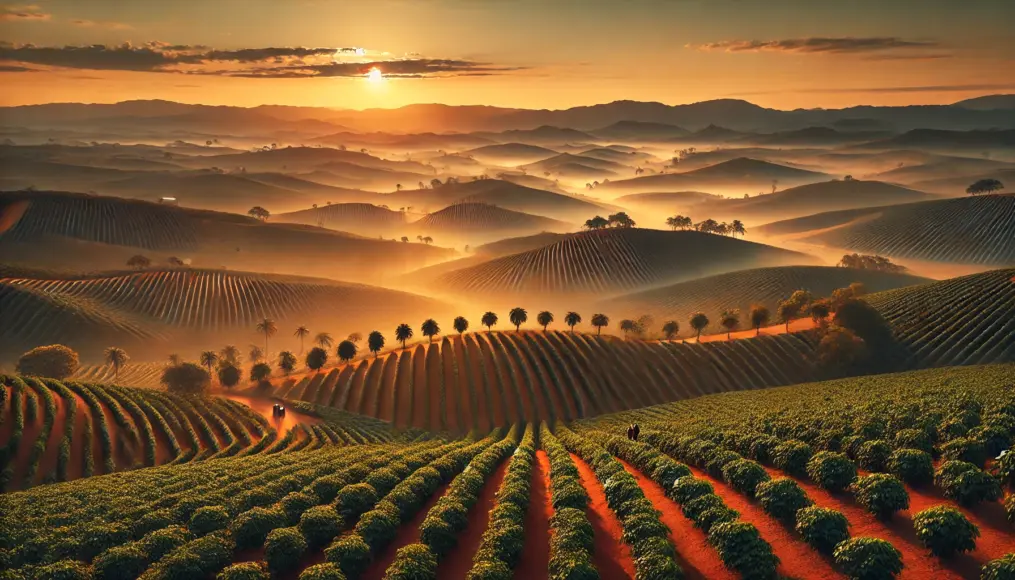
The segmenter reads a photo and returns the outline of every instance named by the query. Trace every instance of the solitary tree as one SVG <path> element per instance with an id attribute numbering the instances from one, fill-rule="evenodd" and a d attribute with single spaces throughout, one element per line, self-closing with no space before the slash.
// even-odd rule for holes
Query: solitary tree
<path id="1" fill-rule="evenodd" d="M 710 321 L 706 315 L 700 311 L 691 316 L 689 322 L 692 329 L 696 331 L 696 342 L 700 342 L 700 337 L 703 330 L 708 326 Z"/>
<path id="2" fill-rule="evenodd" d="M 309 334 L 309 330 L 306 326 L 300 325 L 296 330 L 293 336 L 298 337 L 300 341 L 301 346 L 300 350 L 300 354 L 303 354 L 304 348 L 304 338 Z"/>
<path id="3" fill-rule="evenodd" d="M 577 312 L 571 311 L 566 314 L 564 319 L 565 323 L 570 329 L 572 333 L 575 326 L 581 323 L 582 319 L 580 315 Z"/>
<path id="4" fill-rule="evenodd" d="M 591 321 L 592 325 L 597 328 L 597 336 L 601 334 L 601 329 L 609 325 L 609 317 L 601 313 L 597 313 L 592 316 Z"/>
<path id="5" fill-rule="evenodd" d="M 356 344 L 349 340 L 345 340 L 340 342 L 337 348 L 337 354 L 339 358 L 343 363 L 347 363 L 353 359 L 356 355 L 358 350 Z"/>
<path id="6" fill-rule="evenodd" d="M 139 270 L 145 269 L 151 265 L 151 260 L 145 256 L 139 254 L 131 257 L 126 263 L 128 267 Z"/>
<path id="7" fill-rule="evenodd" d="M 256 325 L 256 330 L 264 335 L 265 339 L 265 345 L 264 352 L 268 352 L 268 341 L 269 337 L 274 335 L 277 331 L 277 327 L 272 319 L 265 317 Z"/>
<path id="8" fill-rule="evenodd" d="M 279 360 L 278 364 L 280 368 L 286 376 L 292 373 L 298 360 L 295 355 L 289 351 L 284 351 L 279 354 Z"/>
<path id="9" fill-rule="evenodd" d="M 374 353 L 375 357 L 376 358 L 380 350 L 383 349 L 385 342 L 385 338 L 381 332 L 374 330 L 368 336 L 367 341 L 369 350 Z"/>
<path id="10" fill-rule="evenodd" d="M 220 385 L 227 388 L 231 388 L 235 386 L 239 383 L 241 376 L 239 368 L 231 364 L 226 364 L 219 367 L 217 374 Z"/>
<path id="11" fill-rule="evenodd" d="M 118 375 L 120 368 L 130 359 L 125 350 L 118 347 L 108 347 L 104 353 L 106 362 L 112 366 L 114 371 L 114 383 L 118 381 Z"/>
<path id="12" fill-rule="evenodd" d="M 406 243 L 410 240 L 409 239 L 407 236 L 402 236 L 401 238 L 401 242 Z"/>
<path id="13" fill-rule="evenodd" d="M 453 327 L 460 335 L 468 330 L 469 324 L 468 320 L 462 316 L 459 316 L 454 319 L 453 323 Z"/>
<path id="14" fill-rule="evenodd" d="M 548 325 L 554 321 L 554 317 L 552 313 L 548 311 L 541 311 L 537 316 L 537 323 L 544 328 L 544 334 L 547 330 Z"/>
<path id="15" fill-rule="evenodd" d="M 793 319 L 798 317 L 801 309 L 801 305 L 789 299 L 781 301 L 778 306 L 778 314 L 781 320 L 785 325 L 785 331 L 789 333 L 789 324 Z"/>
<path id="16" fill-rule="evenodd" d="M 330 333 L 325 332 L 321 332 L 316 335 L 314 341 L 320 348 L 327 350 L 334 344 L 334 340 Z"/>
<path id="17" fill-rule="evenodd" d="M 421 326 L 421 331 L 424 336 L 428 337 L 429 340 L 432 344 L 432 338 L 438 334 L 439 334 L 440 330 L 438 323 L 432 318 L 424 321 Z"/>
<path id="18" fill-rule="evenodd" d="M 254 206 L 246 213 L 250 216 L 261 221 L 265 221 L 270 216 L 270 212 L 264 208 L 260 206 Z"/>
<path id="19" fill-rule="evenodd" d="M 722 313 L 720 319 L 720 325 L 726 329 L 728 334 L 728 340 L 731 340 L 731 332 L 739 327 L 740 321 L 740 312 L 736 308 L 731 310 L 727 310 Z"/>
<path id="20" fill-rule="evenodd" d="M 810 309 L 812 320 L 818 325 L 824 325 L 832 311 L 831 304 L 825 300 L 819 300 L 812 303 Z"/>
<path id="21" fill-rule="evenodd" d="M 161 382 L 171 394 L 206 394 L 210 385 L 210 372 L 206 371 L 193 363 L 184 363 L 180 365 L 166 367 L 161 378 Z"/>
<path id="22" fill-rule="evenodd" d="M 498 321 L 498 317 L 495 313 L 488 311 L 481 318 L 481 323 L 488 328 L 488 332 L 496 325 Z"/>
<path id="23" fill-rule="evenodd" d="M 316 372 L 317 372 L 327 363 L 328 355 L 327 351 L 320 347 L 313 347 L 308 353 L 305 360 L 307 367 Z"/>
<path id="24" fill-rule="evenodd" d="M 49 345 L 34 348 L 21 356 L 18 361 L 16 367 L 17 372 L 24 375 L 53 378 L 59 380 L 63 379 L 73 374 L 79 368 L 79 357 L 77 353 L 65 345 Z"/>
<path id="25" fill-rule="evenodd" d="M 205 351 L 201 353 L 199 358 L 200 364 L 208 369 L 208 373 L 210 374 L 214 365 L 218 362 L 219 358 L 217 354 L 213 351 Z M 173 366 L 179 366 L 178 364 Z"/>
<path id="26" fill-rule="evenodd" d="M 770 319 L 770 311 L 765 305 L 757 304 L 752 306 L 749 314 L 752 327 L 756 329 L 756 336 L 760 335 L 760 327 L 767 325 Z"/>
<path id="27" fill-rule="evenodd" d="M 679 331 L 679 322 L 671 320 L 664 323 L 662 330 L 663 334 L 667 340 L 671 341 L 675 338 Z"/>
<path id="28" fill-rule="evenodd" d="M 509 318 L 510 322 L 516 326 L 516 332 L 520 330 L 520 325 L 527 321 L 527 312 L 524 308 L 518 307 L 514 307 L 509 313 Z"/>
<path id="29" fill-rule="evenodd" d="M 396 327 L 395 334 L 396 340 L 400 341 L 402 345 L 402 349 L 404 349 L 406 341 L 412 338 L 413 334 L 413 330 L 411 328 L 408 324 L 402 323 Z"/>
<path id="30" fill-rule="evenodd" d="M 966 189 L 966 193 L 972 195 L 976 195 L 984 193 L 989 194 L 1003 189 L 1004 185 L 998 179 L 982 179 L 973 183 Z"/>
<path id="31" fill-rule="evenodd" d="M 251 382 L 258 383 L 265 380 L 270 377 L 272 370 L 269 364 L 265 362 L 261 362 L 256 364 L 251 368 L 249 377 Z"/>

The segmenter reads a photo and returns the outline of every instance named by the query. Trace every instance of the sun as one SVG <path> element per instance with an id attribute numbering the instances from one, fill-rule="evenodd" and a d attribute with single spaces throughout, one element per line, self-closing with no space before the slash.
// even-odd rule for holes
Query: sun
<path id="1" fill-rule="evenodd" d="M 373 67 L 367 72 L 366 76 L 367 80 L 371 82 L 379 82 L 383 81 L 384 77 L 382 71 L 376 67 Z"/>

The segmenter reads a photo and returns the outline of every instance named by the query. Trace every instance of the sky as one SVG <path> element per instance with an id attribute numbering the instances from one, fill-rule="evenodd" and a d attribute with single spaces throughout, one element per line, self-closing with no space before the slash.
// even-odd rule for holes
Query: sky
<path id="1" fill-rule="evenodd" d="M 1015 93 L 1015 0 L 364 0 L 32 0 L 23 4 L 0 4 L 0 105 L 164 99 L 182 102 L 247 106 L 276 104 L 358 109 L 428 103 L 558 109 L 627 99 L 678 104 L 721 98 L 741 98 L 772 109 L 837 108 L 858 105 L 942 104 L 988 94 Z"/>

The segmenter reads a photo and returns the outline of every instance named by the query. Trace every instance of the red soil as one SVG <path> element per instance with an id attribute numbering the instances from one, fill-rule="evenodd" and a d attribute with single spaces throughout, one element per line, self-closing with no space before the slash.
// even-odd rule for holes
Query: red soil
<path id="1" fill-rule="evenodd" d="M 411 426 L 419 428 L 426 428 L 428 419 L 429 407 L 426 361 L 426 348 L 420 345 L 414 349 L 412 361 L 413 365 L 413 385 Z"/>
<path id="2" fill-rule="evenodd" d="M 635 477 L 644 494 L 652 503 L 655 509 L 661 512 L 660 520 L 670 528 L 670 541 L 677 550 L 679 562 L 689 580 L 701 579 L 714 580 L 724 579 L 735 580 L 738 576 L 726 568 L 715 549 L 708 543 L 706 534 L 694 525 L 693 521 L 686 517 L 676 503 L 669 499 L 661 486 L 626 462 L 620 461 L 626 470 Z"/>
<path id="3" fill-rule="evenodd" d="M 846 577 L 833 568 L 829 561 L 803 541 L 796 533 L 791 531 L 780 522 L 766 513 L 760 506 L 734 490 L 720 480 L 713 478 L 701 470 L 691 467 L 694 476 L 709 481 L 714 486 L 716 494 L 720 496 L 729 507 L 740 513 L 741 520 L 755 525 L 764 539 L 770 543 L 774 552 L 781 560 L 778 570 L 778 574 L 795 578 L 820 579 L 837 579 Z"/>
<path id="4" fill-rule="evenodd" d="M 272 408 L 275 402 L 269 399 L 262 399 L 230 394 L 222 394 L 221 397 L 238 402 L 247 406 L 267 419 L 272 426 L 274 427 L 281 438 L 291 428 L 300 423 L 308 424 L 316 424 L 322 422 L 318 418 L 300 413 L 293 408 L 287 407 L 285 416 L 280 418 L 273 417 L 272 412 Z"/>
<path id="5" fill-rule="evenodd" d="M 476 342 L 480 345 L 484 359 L 484 364 L 488 381 L 494 394 L 494 403 L 504 403 L 503 414 L 505 421 L 523 420 L 521 414 L 515 405 L 516 399 L 508 392 L 502 389 L 501 385 L 510 385 L 509 378 L 505 376 L 506 371 L 502 365 L 498 365 L 495 351 L 491 345 L 491 340 L 489 334 L 476 333 L 474 337 Z"/>
<path id="6" fill-rule="evenodd" d="M 792 321 L 789 325 L 789 332 L 798 332 L 815 328 L 815 324 L 813 320 L 809 318 L 803 318 Z M 760 334 L 770 336 L 785 334 L 787 329 L 784 323 L 760 328 Z M 753 329 L 735 331 L 729 335 L 729 339 L 737 340 L 736 339 L 752 338 L 757 335 L 757 331 Z M 726 332 L 708 335 L 702 335 L 699 342 L 725 341 L 728 339 Z M 684 343 L 697 342 L 695 337 L 682 339 Z"/>
<path id="7" fill-rule="evenodd" d="M 457 547 L 441 561 L 437 570 L 437 579 L 442 580 L 464 580 L 471 569 L 473 559 L 479 548 L 482 541 L 482 537 L 489 525 L 491 511 L 496 505 L 496 495 L 507 472 L 510 459 L 505 459 L 486 481 L 476 503 L 469 512 L 467 529 L 460 535 Z"/>
<path id="8" fill-rule="evenodd" d="M 361 580 L 381 580 L 384 576 L 386 571 L 395 560 L 398 550 L 411 544 L 419 542 L 421 534 L 420 527 L 430 510 L 447 491 L 448 484 L 443 484 L 432 496 L 413 518 L 411 521 L 401 526 L 395 538 L 380 554 L 376 554 L 372 562 L 365 572 L 360 576 Z"/>
<path id="9" fill-rule="evenodd" d="M 464 344 L 460 337 L 451 337 L 451 343 L 458 367 L 458 383 L 456 387 L 461 423 L 460 427 L 464 430 L 478 427 L 477 414 L 474 410 L 480 407 L 474 407 L 473 393 L 470 384 L 471 370 L 465 366 Z"/>
<path id="10" fill-rule="evenodd" d="M 473 384 L 477 385 L 477 406 L 479 410 L 480 429 L 485 432 L 489 431 L 493 425 L 502 425 L 506 423 L 496 387 L 496 382 L 487 367 L 485 374 L 484 369 L 487 363 L 483 360 L 484 355 L 481 351 L 473 335 L 465 335 L 464 341 L 469 354 L 471 365 L 471 375 Z M 486 413 L 487 409 L 492 410 L 492 425 L 491 418 Z"/>
<path id="11" fill-rule="evenodd" d="M 615 514 L 608 506 L 603 487 L 588 464 L 575 454 L 571 456 L 579 471 L 582 483 L 590 497 L 591 501 L 586 511 L 589 520 L 594 530 L 594 547 L 593 560 L 602 580 L 627 579 L 635 577 L 635 566 L 630 547 L 623 541 L 623 527 Z"/>
<path id="12" fill-rule="evenodd" d="M 546 451 L 538 450 L 533 465 L 530 492 L 530 502 L 526 513 L 524 525 L 525 535 L 521 561 L 516 565 L 513 578 L 520 580 L 547 577 L 549 561 L 549 544 L 551 532 L 549 522 L 554 512 L 551 501 L 550 481 L 549 477 L 550 465 Z"/>
<path id="13" fill-rule="evenodd" d="M 456 374 L 456 369 L 453 351 L 449 340 L 445 339 L 440 346 L 440 351 L 443 367 L 443 377 L 444 407 L 443 411 L 447 428 L 453 432 L 466 429 L 462 420 L 464 414 L 459 408 L 461 398 L 459 392 L 460 388 Z"/>
<path id="14" fill-rule="evenodd" d="M 412 416 L 413 403 L 412 382 L 414 371 L 412 356 L 410 352 L 404 351 L 399 355 L 397 376 L 393 404 L 392 414 L 396 427 L 403 428 L 409 426 Z"/>
<path id="15" fill-rule="evenodd" d="M 438 345 L 429 344 L 426 351 L 426 364 L 427 382 L 425 387 L 429 404 L 429 421 L 427 427 L 434 432 L 440 430 L 445 427 L 442 418 L 444 411 L 441 405 L 441 395 L 443 387 L 443 378 L 442 361 Z"/>
<path id="16" fill-rule="evenodd" d="M 394 417 L 394 411 L 395 395 L 394 390 L 395 386 L 396 372 L 398 365 L 398 354 L 392 353 L 386 358 L 380 385 L 380 393 L 375 397 L 376 404 L 372 407 L 368 407 L 368 413 L 378 417 L 385 421 L 392 422 Z"/>
<path id="17" fill-rule="evenodd" d="M 22 389 L 20 400 L 24 421 L 24 427 L 20 445 L 15 458 L 11 461 L 14 467 L 13 476 L 9 489 L 20 489 L 24 487 L 23 482 L 27 471 L 29 455 L 41 432 L 44 422 L 45 406 L 40 398 L 36 396 L 37 402 L 37 410 L 35 419 L 30 422 L 26 412 L 28 396 L 35 396 L 34 389 L 29 387 Z"/>
<path id="18" fill-rule="evenodd" d="M 531 401 L 526 379 L 522 370 L 516 363 L 513 356 L 508 353 L 506 343 L 508 339 L 499 335 L 499 333 L 487 333 L 493 345 L 497 345 L 495 348 L 501 358 L 500 362 L 504 363 L 509 369 L 513 369 L 513 375 L 509 373 L 508 379 L 503 384 L 508 385 L 515 384 L 517 378 L 517 382 L 515 388 L 521 399 L 522 407 L 522 418 L 531 419 L 537 417 L 533 402 Z M 547 417 L 545 414 L 541 417 Z"/>

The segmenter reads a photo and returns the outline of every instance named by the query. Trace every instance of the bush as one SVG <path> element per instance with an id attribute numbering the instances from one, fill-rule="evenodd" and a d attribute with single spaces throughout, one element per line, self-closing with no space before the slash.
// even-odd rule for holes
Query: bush
<path id="1" fill-rule="evenodd" d="M 942 489 L 945 496 L 966 507 L 972 506 L 980 502 L 990 502 L 1000 500 L 1003 493 L 998 479 L 983 471 L 975 468 L 971 470 L 963 471 L 956 476 L 943 479 Z"/>
<path id="2" fill-rule="evenodd" d="M 858 435 L 853 435 L 843 438 L 841 449 L 849 458 L 854 460 L 856 459 L 860 448 L 867 440 L 865 437 Z"/>
<path id="3" fill-rule="evenodd" d="M 79 368 L 79 358 L 77 353 L 64 345 L 55 345 L 43 346 L 32 349 L 21 356 L 17 362 L 16 369 L 19 374 L 30 376 L 45 377 L 61 380 L 70 376 Z"/>
<path id="4" fill-rule="evenodd" d="M 294 525 L 298 523 L 300 518 L 304 511 L 319 504 L 317 498 L 307 493 L 300 491 L 295 491 L 288 494 L 281 499 L 279 504 L 286 516 L 288 525 Z"/>
<path id="5" fill-rule="evenodd" d="M 577 480 L 568 479 L 554 485 L 552 496 L 552 504 L 554 509 L 573 508 L 584 509 L 588 504 L 589 498 L 584 488 Z"/>
<path id="6" fill-rule="evenodd" d="M 400 523 L 397 510 L 384 511 L 378 508 L 364 514 L 354 529 L 372 549 L 378 549 L 392 539 L 396 534 Z"/>
<path id="7" fill-rule="evenodd" d="M 681 509 L 685 516 L 696 522 L 704 512 L 717 508 L 726 507 L 722 499 L 716 494 L 710 493 L 698 497 L 682 504 Z"/>
<path id="8" fill-rule="evenodd" d="M 749 455 L 752 459 L 764 464 L 773 461 L 775 449 L 782 443 L 779 439 L 770 435 L 762 434 L 754 437 L 750 444 Z"/>
<path id="9" fill-rule="evenodd" d="M 751 524 L 739 521 L 716 524 L 708 534 L 709 542 L 715 547 L 726 567 L 742 574 L 745 579 L 774 578 L 779 559 L 772 553 L 770 545 L 762 539 L 757 529 Z"/>
<path id="10" fill-rule="evenodd" d="M 385 578 L 391 580 L 416 580 L 435 579 L 438 561 L 435 554 L 426 546 L 422 544 L 411 544 L 398 550 L 394 561 L 388 569 Z"/>
<path id="11" fill-rule="evenodd" d="M 229 566 L 223 570 L 216 576 L 216 580 L 270 580 L 271 576 L 265 569 L 263 563 L 257 562 L 244 562 Z"/>
<path id="12" fill-rule="evenodd" d="M 966 518 L 963 514 L 953 507 L 941 505 L 929 508 L 917 513 L 913 519 L 917 536 L 921 543 L 930 550 L 935 556 L 946 558 L 960 552 L 971 551 L 975 549 L 975 540 L 980 534 L 979 529 Z"/>
<path id="13" fill-rule="evenodd" d="M 966 472 L 978 470 L 975 465 L 966 462 L 958 461 L 945 461 L 939 466 L 934 475 L 934 482 L 936 486 L 946 489 L 953 485 L 958 476 Z"/>
<path id="14" fill-rule="evenodd" d="M 909 505 L 909 496 L 900 480 L 893 476 L 885 474 L 873 474 L 868 476 L 859 478 L 852 486 L 857 501 L 878 518 L 888 519 L 897 511 L 907 509 Z"/>
<path id="15" fill-rule="evenodd" d="M 736 520 L 740 514 L 727 506 L 717 506 L 701 512 L 695 522 L 696 526 L 703 530 L 707 535 L 714 526 L 720 523 L 731 522 Z"/>
<path id="16" fill-rule="evenodd" d="M 812 503 L 804 492 L 796 482 L 788 478 L 780 478 L 765 482 L 758 486 L 757 493 L 757 498 L 765 511 L 774 517 L 787 522 L 793 522 L 797 511 L 808 506 Z"/>
<path id="17" fill-rule="evenodd" d="M 369 565 L 371 561 L 371 555 L 370 548 L 358 534 L 351 534 L 335 540 L 325 551 L 326 558 L 329 562 L 337 565 L 347 577 L 358 577 Z"/>
<path id="18" fill-rule="evenodd" d="M 366 483 L 358 483 L 360 484 L 348 485 L 341 489 L 334 498 L 335 509 L 342 516 L 344 520 L 350 522 L 354 521 L 369 510 L 376 504 L 379 498 L 375 488 Z"/>
<path id="19" fill-rule="evenodd" d="M 807 476 L 820 486 L 832 492 L 838 492 L 844 490 L 855 480 L 857 473 L 856 467 L 853 462 L 848 459 L 845 454 L 825 451 L 815 454 L 807 464 Z"/>
<path id="20" fill-rule="evenodd" d="M 315 550 L 330 543 L 334 538 L 340 534 L 343 526 L 343 520 L 331 506 L 315 506 L 305 511 L 302 515 L 299 522 L 299 528 L 306 540 L 310 549 Z"/>
<path id="21" fill-rule="evenodd" d="M 1006 514 L 1007 519 L 1010 523 L 1015 524 L 1015 494 L 1007 496 L 1004 503 Z"/>
<path id="22" fill-rule="evenodd" d="M 192 516 L 188 525 L 189 529 L 197 536 L 203 536 L 207 534 L 227 527 L 231 518 L 228 512 L 224 507 L 218 506 L 206 506 L 197 509 Z"/>
<path id="23" fill-rule="evenodd" d="M 883 440 L 877 439 L 864 442 L 857 451 L 857 461 L 860 467 L 866 470 L 874 472 L 882 472 L 886 471 L 887 464 L 892 451 L 891 446 Z"/>
<path id="24" fill-rule="evenodd" d="M 270 570 L 276 574 L 285 572 L 293 569 L 298 565 L 300 560 L 307 548 L 307 543 L 297 527 L 273 529 L 268 535 L 264 544 L 266 561 Z"/>
<path id="25" fill-rule="evenodd" d="M 980 580 L 1015 580 L 1015 553 L 1011 553 L 999 558 L 988 562 L 982 569 Z"/>
<path id="26" fill-rule="evenodd" d="M 90 580 L 92 575 L 88 565 L 83 562 L 75 560 L 63 560 L 58 562 L 37 568 L 35 572 L 34 578 L 50 580 Z"/>
<path id="27" fill-rule="evenodd" d="M 95 558 L 93 562 L 93 575 L 96 580 L 134 580 L 146 570 L 149 562 L 147 555 L 136 545 L 129 544 L 109 549 Z"/>
<path id="28" fill-rule="evenodd" d="M 675 481 L 681 477 L 691 475 L 690 469 L 685 465 L 672 461 L 668 461 L 661 464 L 652 472 L 651 477 L 653 480 L 665 489 L 670 489 Z"/>
<path id="29" fill-rule="evenodd" d="M 924 430 L 916 429 L 900 429 L 895 435 L 893 442 L 896 449 L 915 449 L 929 453 L 933 450 L 931 441 Z"/>
<path id="30" fill-rule="evenodd" d="M 679 478 L 675 481 L 671 490 L 671 495 L 677 503 L 683 504 L 703 495 L 714 493 L 714 487 L 707 481 L 690 475 Z"/>
<path id="31" fill-rule="evenodd" d="M 770 477 L 763 467 L 758 463 L 754 461 L 742 458 L 728 463 L 723 467 L 723 479 L 738 491 L 747 495 L 754 498 L 756 489 L 761 483 L 768 481 Z"/>
<path id="32" fill-rule="evenodd" d="M 204 368 L 192 363 L 183 363 L 175 366 L 167 366 L 162 375 L 161 382 L 170 393 L 189 395 L 206 395 L 210 387 L 210 375 Z"/>
<path id="33" fill-rule="evenodd" d="M 847 539 L 834 549 L 834 559 L 848 577 L 855 580 L 890 580 L 903 569 L 902 554 L 888 542 L 880 539 L 865 537 Z"/>
<path id="34" fill-rule="evenodd" d="M 895 451 L 890 455 L 887 466 L 888 472 L 894 475 L 907 484 L 914 486 L 920 486 L 931 482 L 934 474 L 932 458 L 930 454 L 924 451 L 910 448 L 903 448 Z"/>
<path id="35" fill-rule="evenodd" d="M 849 523 L 847 519 L 841 512 L 831 509 L 814 506 L 801 508 L 796 514 L 796 529 L 807 542 L 818 551 L 825 554 L 832 554 L 836 546 L 849 538 Z"/>
<path id="36" fill-rule="evenodd" d="M 994 457 L 1012 445 L 1012 437 L 1009 431 L 1006 427 L 991 425 L 982 425 L 973 429 L 968 433 L 968 437 L 983 444 L 987 457 Z M 1011 421 L 1015 425 L 1015 418 Z"/>
<path id="37" fill-rule="evenodd" d="M 160 530 L 151 532 L 138 542 L 139 545 L 146 555 L 149 561 L 154 562 L 159 560 L 172 551 L 192 540 L 193 536 L 190 531 L 182 526 L 171 526 Z"/>
<path id="38" fill-rule="evenodd" d="M 478 561 L 470 571 L 466 580 L 512 580 L 513 576 L 513 571 L 502 561 L 498 559 Z M 551 576 L 554 580 L 561 577 L 556 575 L 556 571 L 551 568 L 550 572 Z M 562 578 L 586 578 L 586 577 L 567 575 Z M 553 566 L 552 559 L 549 566 Z M 590 578 L 594 578 L 598 579 L 598 575 Z"/>
<path id="39" fill-rule="evenodd" d="M 311 566 L 303 571 L 299 576 L 299 580 L 346 580 L 346 577 L 337 565 L 330 563 L 324 563 Z"/>
<path id="40" fill-rule="evenodd" d="M 240 549 L 255 548 L 261 547 L 270 532 L 285 525 L 285 516 L 281 510 L 256 507 L 238 515 L 230 524 L 229 528 L 232 532 L 237 544 Z"/>
<path id="41" fill-rule="evenodd" d="M 241 376 L 241 371 L 233 364 L 225 364 L 219 368 L 217 374 L 219 382 L 223 387 L 230 388 L 234 387 L 240 382 Z"/>
<path id="42" fill-rule="evenodd" d="M 977 440 L 962 437 L 958 437 L 944 444 L 941 448 L 941 452 L 943 457 L 948 460 L 967 462 L 981 468 L 985 465 L 987 458 L 987 453 L 986 448 L 983 443 Z"/>
<path id="43" fill-rule="evenodd" d="M 550 527 L 554 532 L 550 539 L 551 552 L 559 552 L 568 553 L 576 551 L 591 551 L 594 543 L 594 530 L 583 511 L 576 508 L 564 508 L 555 512 L 550 520 Z"/>
<path id="44" fill-rule="evenodd" d="M 800 441 L 790 440 L 777 446 L 774 451 L 774 455 L 773 459 L 775 466 L 792 476 L 802 477 L 806 475 L 806 467 L 813 454 L 812 448 L 808 445 Z"/>

